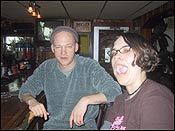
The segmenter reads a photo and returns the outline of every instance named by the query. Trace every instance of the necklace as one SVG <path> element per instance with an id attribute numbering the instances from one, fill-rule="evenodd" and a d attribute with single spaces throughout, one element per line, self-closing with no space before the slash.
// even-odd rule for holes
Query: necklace
<path id="1" fill-rule="evenodd" d="M 136 93 L 141 87 L 146 80 L 146 78 L 142 83 L 133 93 L 132 93 L 128 95 L 130 96 Z"/>
<path id="2" fill-rule="evenodd" d="M 140 87 L 136 89 L 133 93 L 129 94 L 129 96 L 130 96 L 137 92 L 141 87 L 140 85 Z"/>

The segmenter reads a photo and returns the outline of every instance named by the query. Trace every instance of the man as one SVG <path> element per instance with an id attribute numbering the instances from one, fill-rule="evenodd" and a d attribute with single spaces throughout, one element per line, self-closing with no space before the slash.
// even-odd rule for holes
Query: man
<path id="1" fill-rule="evenodd" d="M 69 27 L 65 26 L 58 26 L 53 32 L 50 39 L 52 52 L 53 52 L 56 58 L 49 59 L 42 63 L 33 73 L 22 86 L 20 89 L 19 96 L 20 100 L 25 102 L 29 105 L 29 109 L 35 114 L 33 115 L 43 117 L 47 120 L 44 124 L 44 129 L 97 129 L 95 119 L 98 114 L 98 104 L 106 102 L 114 101 L 114 97 L 121 94 L 121 89 L 118 83 L 114 81 L 112 77 L 100 66 L 98 62 L 92 59 L 80 56 L 75 54 L 78 50 L 78 33 L 73 29 Z M 35 98 L 43 89 L 45 94 L 47 102 L 47 112 L 43 104 L 39 103 Z"/>

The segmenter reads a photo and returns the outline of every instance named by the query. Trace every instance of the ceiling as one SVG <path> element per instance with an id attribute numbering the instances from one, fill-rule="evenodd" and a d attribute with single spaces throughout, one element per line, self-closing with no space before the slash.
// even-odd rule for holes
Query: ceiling
<path id="1" fill-rule="evenodd" d="M 155 9 L 168 2 L 169 1 L 34 1 L 41 7 L 40 11 L 42 18 L 62 18 L 79 19 L 84 20 L 103 19 L 128 20 L 132 20 L 154 9 Z M 27 11 L 27 7 L 29 3 L 29 1 L 1 1 L 1 17 L 4 17 L 10 19 L 12 19 L 34 20 L 34 19 Z"/>

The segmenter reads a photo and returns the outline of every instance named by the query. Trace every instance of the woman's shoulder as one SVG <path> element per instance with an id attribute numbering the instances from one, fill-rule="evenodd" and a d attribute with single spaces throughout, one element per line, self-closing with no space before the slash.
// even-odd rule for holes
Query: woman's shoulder
<path id="1" fill-rule="evenodd" d="M 148 79 L 146 85 L 145 84 L 146 88 L 144 89 L 146 89 L 151 92 L 151 91 L 155 91 L 159 93 L 160 92 L 166 92 L 172 94 L 173 94 L 171 90 L 169 88 L 162 84 L 157 82 L 150 79 Z"/>
<path id="2" fill-rule="evenodd" d="M 173 100 L 174 96 L 174 95 L 170 89 L 164 85 L 155 81 L 154 81 L 150 79 L 148 79 L 143 88 L 141 95 L 142 95 L 144 99 L 152 97 L 151 98 L 165 99 L 169 99 Z"/>

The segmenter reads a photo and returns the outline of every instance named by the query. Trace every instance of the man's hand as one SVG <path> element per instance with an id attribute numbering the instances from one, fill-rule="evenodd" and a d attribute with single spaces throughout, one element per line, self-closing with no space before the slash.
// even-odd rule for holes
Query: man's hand
<path id="1" fill-rule="evenodd" d="M 44 118 L 46 121 L 49 114 L 46 110 L 43 104 L 41 103 L 40 103 L 34 99 L 30 100 L 29 100 L 28 104 L 29 102 L 29 109 L 33 112 L 35 116 L 42 117 L 44 116 Z"/>
<path id="2" fill-rule="evenodd" d="M 82 97 L 78 102 L 72 111 L 70 118 L 70 128 L 74 127 L 73 126 L 73 121 L 76 125 L 81 126 L 84 124 L 84 116 L 87 109 L 87 106 L 91 104 L 93 105 L 94 104 L 100 104 L 106 102 L 107 100 L 106 96 L 102 93 L 95 93 L 97 94 L 93 94 Z"/>
<path id="3" fill-rule="evenodd" d="M 43 104 L 38 102 L 33 96 L 28 93 L 24 93 L 26 94 L 23 94 L 22 100 L 28 105 L 29 105 L 29 109 L 32 111 L 35 116 L 42 117 L 44 116 L 44 118 L 46 121 L 49 114 L 46 110 Z"/>
<path id="4" fill-rule="evenodd" d="M 86 98 L 82 97 L 84 98 L 81 98 L 72 111 L 70 118 L 70 128 L 74 127 L 73 126 L 73 122 L 74 123 L 78 126 L 80 126 L 84 124 L 84 120 L 83 120 L 85 113 L 87 109 L 88 104 L 87 104 L 86 100 L 87 102 Z"/>

